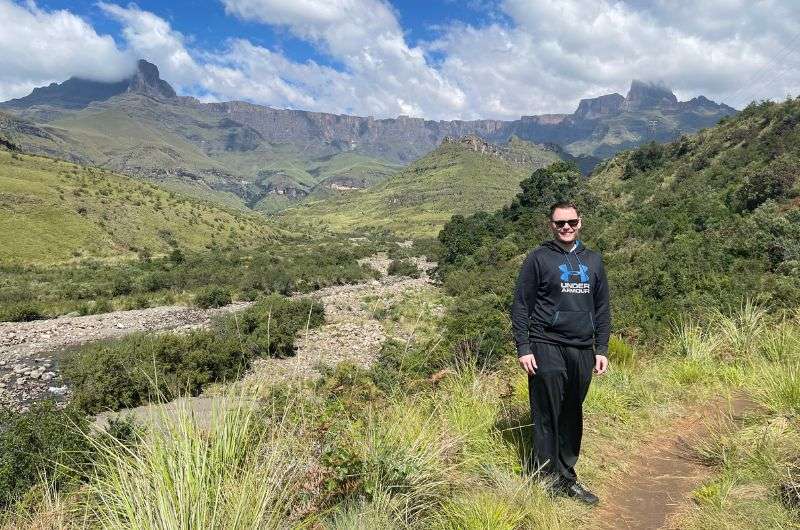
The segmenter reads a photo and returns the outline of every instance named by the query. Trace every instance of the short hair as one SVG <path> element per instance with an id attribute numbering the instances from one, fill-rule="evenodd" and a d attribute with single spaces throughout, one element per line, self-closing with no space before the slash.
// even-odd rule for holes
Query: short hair
<path id="1" fill-rule="evenodd" d="M 580 216 L 580 211 L 578 207 L 573 201 L 559 201 L 551 205 L 548 218 L 552 220 L 555 209 L 564 209 L 571 208 L 575 210 L 579 218 Z"/>

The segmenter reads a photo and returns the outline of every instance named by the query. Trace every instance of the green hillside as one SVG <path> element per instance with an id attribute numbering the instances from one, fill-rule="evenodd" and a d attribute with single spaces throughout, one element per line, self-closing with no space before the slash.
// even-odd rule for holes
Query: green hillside
<path id="1" fill-rule="evenodd" d="M 310 142 L 306 145 L 268 142 L 254 129 L 176 99 L 160 100 L 137 94 L 123 94 L 107 101 L 94 103 L 80 110 L 64 110 L 46 115 L 36 112 L 22 112 L 18 117 L 0 112 L 0 134 L 25 151 L 102 167 L 152 181 L 164 187 L 203 199 L 213 200 L 227 206 L 275 212 L 301 200 L 320 186 L 315 196 L 325 196 L 330 184 L 340 182 L 347 188 L 368 186 L 386 179 L 402 166 L 360 154 L 342 152 L 318 142 Z M 45 119 L 47 123 L 33 123 L 40 119 Z"/>
<path id="2" fill-rule="evenodd" d="M 556 153 L 517 139 L 495 154 L 475 150 L 470 146 L 455 142 L 446 143 L 382 183 L 363 191 L 339 193 L 323 200 L 309 201 L 286 210 L 280 217 L 291 221 L 325 225 L 335 230 L 355 230 L 369 228 L 388 229 L 403 236 L 434 236 L 453 214 L 469 214 L 481 210 L 493 210 L 507 202 L 518 188 L 519 183 L 535 168 L 559 160 Z M 496 147 L 485 143 L 487 149 Z"/>
<path id="3" fill-rule="evenodd" d="M 187 199 L 177 194 L 140 181 L 95 168 L 79 166 L 68 162 L 0 150 L 0 262 L 37 263 L 61 262 L 88 256 L 107 258 L 133 256 L 142 252 L 154 254 L 167 252 L 174 247 L 199 250 L 233 242 L 240 247 L 254 246 L 271 239 L 276 231 L 258 216 L 230 211 L 200 201 Z"/>
<path id="4" fill-rule="evenodd" d="M 510 291 L 520 256 L 549 236 L 543 223 L 549 204 L 560 198 L 576 198 L 582 206 L 585 222 L 582 238 L 589 247 L 602 251 L 611 286 L 616 329 L 655 337 L 674 319 L 715 308 L 723 310 L 751 298 L 775 308 L 795 308 L 800 302 L 800 150 L 800 99 L 752 106 L 715 127 L 666 145 L 651 144 L 619 155 L 600 166 L 588 180 L 581 179 L 576 169 L 567 170 L 562 163 L 536 172 L 522 183 L 522 190 L 510 205 L 492 214 L 453 218 L 438 237 L 444 246 L 439 267 L 454 293 L 487 290 L 502 297 L 497 300 L 498 310 L 510 303 Z"/>

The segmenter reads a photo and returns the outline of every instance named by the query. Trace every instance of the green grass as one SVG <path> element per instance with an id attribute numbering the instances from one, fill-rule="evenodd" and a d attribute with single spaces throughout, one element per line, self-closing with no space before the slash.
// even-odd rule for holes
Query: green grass
<path id="1" fill-rule="evenodd" d="M 387 229 L 404 236 L 435 236 L 444 224 L 453 214 L 470 214 L 480 210 L 491 211 L 505 204 L 515 195 L 520 181 L 527 176 L 533 168 L 524 168 L 510 164 L 499 158 L 474 152 L 457 143 L 440 147 L 382 183 L 366 190 L 350 192 L 322 200 L 309 201 L 284 211 L 281 216 L 298 223 L 307 223 L 311 226 L 325 226 L 337 231 L 345 231 L 369 228 Z"/>
<path id="2" fill-rule="evenodd" d="M 212 528 L 257 523 L 268 528 L 289 525 L 330 528 L 574 528 L 592 519 L 590 510 L 569 500 L 550 498 L 537 480 L 520 475 L 529 429 L 527 381 L 512 358 L 492 370 L 481 370 L 467 362 L 459 363 L 436 384 L 421 378 L 404 389 L 353 392 L 367 383 L 369 372 L 326 386 L 295 385 L 277 388 L 260 403 L 236 396 L 251 405 L 221 412 L 205 433 L 186 415 L 142 435 L 135 449 L 110 451 L 78 501 L 66 494 L 48 502 L 62 519 L 68 516 L 70 503 L 88 506 L 93 518 L 109 527 L 174 528 L 196 525 Z M 784 393 L 785 381 L 793 382 L 791 374 L 764 383 L 762 370 L 773 370 L 777 378 L 783 365 L 762 355 L 731 357 L 721 354 L 701 358 L 669 356 L 670 340 L 661 351 L 642 351 L 593 382 L 585 407 L 584 445 L 577 469 L 583 481 L 604 496 L 644 439 L 687 407 L 736 390 L 763 390 L 796 403 L 797 395 Z M 778 486 L 791 478 L 787 467 L 800 449 L 800 434 L 794 409 L 769 406 L 741 423 L 724 418 L 695 451 L 716 473 L 693 493 L 695 504 L 680 519 L 680 528 L 778 528 L 793 517 L 778 499 Z M 701 380 L 675 377 L 690 363 L 704 362 L 707 376 Z M 704 324 L 719 344 L 726 344 L 724 324 Z M 769 320 L 765 329 L 796 324 Z M 343 396 L 349 400 L 343 415 Z"/>
<path id="3" fill-rule="evenodd" d="M 101 170 L 46 158 L 0 151 L 0 263 L 8 264 L 55 263 L 71 261 L 78 257 L 129 258 L 144 250 L 152 254 L 166 253 L 175 246 L 189 250 L 199 250 L 215 244 L 224 244 L 231 239 L 243 249 L 272 241 L 278 232 L 263 219 L 181 196 L 149 184 Z"/>
<path id="4" fill-rule="evenodd" d="M 290 422 L 278 420 L 276 424 L 262 424 L 253 405 L 237 396 L 226 396 L 232 403 L 221 402 L 213 413 L 209 430 L 202 429 L 186 408 L 163 420 L 164 429 L 151 429 L 139 438 L 133 450 L 119 443 L 97 447 L 104 455 L 98 460 L 97 471 L 89 486 L 95 521 L 104 528 L 131 529 L 180 529 L 187 528 L 229 529 L 279 528 L 301 498 L 300 484 L 308 465 L 308 456 L 299 451 L 300 441 Z"/>

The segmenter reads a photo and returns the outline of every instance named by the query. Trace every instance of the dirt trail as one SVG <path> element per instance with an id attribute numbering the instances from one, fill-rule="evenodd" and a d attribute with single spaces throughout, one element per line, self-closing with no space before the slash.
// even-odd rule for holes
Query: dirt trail
<path id="1" fill-rule="evenodd" d="M 591 512 L 586 527 L 596 529 L 621 529 L 642 530 L 672 528 L 671 520 L 688 509 L 691 502 L 691 492 L 713 473 L 712 469 L 703 465 L 692 457 L 691 446 L 708 434 L 710 425 L 724 414 L 730 412 L 734 418 L 739 418 L 754 407 L 752 402 L 741 396 L 730 401 L 721 399 L 690 410 L 687 414 L 653 435 L 635 454 L 626 468 L 608 481 L 612 486 L 603 492 L 600 506 Z"/>

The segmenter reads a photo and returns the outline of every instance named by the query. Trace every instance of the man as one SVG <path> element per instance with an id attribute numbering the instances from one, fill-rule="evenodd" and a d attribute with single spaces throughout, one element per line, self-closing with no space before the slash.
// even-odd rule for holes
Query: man
<path id="1" fill-rule="evenodd" d="M 605 373 L 608 367 L 607 350 L 610 328 L 609 294 L 605 272 L 600 255 L 585 248 L 579 239 L 582 222 L 578 209 L 573 202 L 558 202 L 550 208 L 549 224 L 554 240 L 545 242 L 528 254 L 518 276 L 512 312 L 512 326 L 520 364 L 528 375 L 530 405 L 533 424 L 533 469 L 541 472 L 556 493 L 568 495 L 588 504 L 597 504 L 599 498 L 578 482 L 574 467 L 578 458 L 582 435 L 582 404 L 588 391 L 593 372 L 599 375 Z"/>

